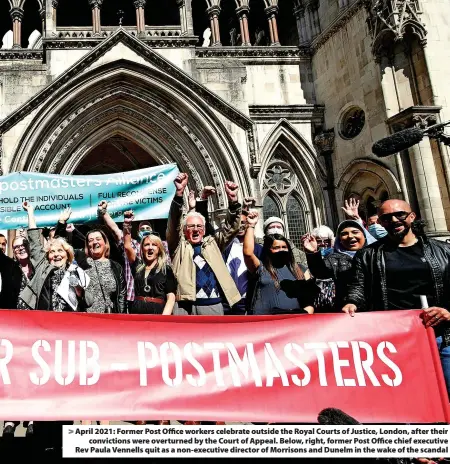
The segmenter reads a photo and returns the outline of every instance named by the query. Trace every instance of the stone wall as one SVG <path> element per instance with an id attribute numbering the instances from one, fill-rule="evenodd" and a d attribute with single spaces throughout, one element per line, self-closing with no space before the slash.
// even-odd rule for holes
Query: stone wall
<path id="1" fill-rule="evenodd" d="M 336 183 L 340 185 L 337 191 L 338 206 L 342 201 L 342 195 L 351 180 L 343 176 L 356 160 L 370 160 L 379 165 L 384 166 L 396 176 L 397 171 L 394 157 L 378 160 L 372 153 L 371 148 L 374 142 L 388 135 L 386 123 L 386 111 L 380 76 L 379 66 L 374 60 L 371 49 L 372 41 L 366 22 L 367 16 L 366 10 L 362 7 L 350 18 L 321 46 L 315 52 L 312 63 L 317 103 L 325 105 L 325 129 L 335 129 L 335 151 L 333 159 Z M 356 106 L 365 111 L 365 126 L 360 134 L 349 140 L 340 135 L 342 115 L 350 108 Z M 361 172 L 359 181 L 361 184 L 360 191 L 366 187 L 375 188 L 369 184 L 380 177 L 376 171 L 372 176 Z M 361 163 L 361 170 L 374 171 L 373 164 Z M 358 183 L 358 177 L 354 177 L 353 181 Z M 388 192 L 393 196 L 397 192 Z"/>
<path id="2" fill-rule="evenodd" d="M 47 72 L 47 66 L 38 61 L 20 61 L 12 60 L 10 61 L 0 61 L 0 120 L 5 118 L 11 113 L 29 100 L 33 96 L 45 87 L 50 81 Z"/>

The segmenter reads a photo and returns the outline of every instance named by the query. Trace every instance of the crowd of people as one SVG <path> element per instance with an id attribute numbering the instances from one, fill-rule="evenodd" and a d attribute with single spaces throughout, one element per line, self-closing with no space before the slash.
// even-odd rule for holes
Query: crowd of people
<path id="1" fill-rule="evenodd" d="M 347 219 L 340 223 L 335 233 L 324 224 L 302 237 L 302 250 L 285 237 L 283 221 L 276 217 L 268 218 L 263 225 L 264 237 L 256 238 L 259 216 L 251 197 L 238 202 L 238 185 L 230 181 L 224 183 L 229 206 L 226 217 L 218 229 L 209 221 L 208 198 L 216 193 L 213 187 L 205 187 L 198 196 L 187 191 L 188 175 L 181 172 L 174 181 L 176 192 L 171 205 L 164 241 L 148 221 L 138 222 L 137 236 L 133 237 L 134 212 L 130 210 L 124 213 L 122 230 L 110 216 L 107 201 L 98 204 L 98 226 L 84 234 L 70 221 L 71 209 L 63 210 L 55 227 L 48 229 L 38 228 L 31 203 L 22 204 L 28 215 L 28 230 L 18 230 L 12 244 L 13 258 L 6 257 L 7 240 L 0 235 L 0 303 L 2 308 L 25 310 L 76 311 L 99 313 L 158 314 L 165 316 L 176 315 L 263 315 L 331 313 L 343 312 L 351 316 L 361 311 L 423 308 L 422 316 L 425 326 L 434 328 L 446 383 L 450 391 L 450 265 L 450 244 L 427 237 L 417 223 L 415 214 L 406 202 L 394 199 L 382 203 L 377 214 L 362 220 L 358 212 L 359 203 L 353 199 L 346 201 L 343 210 Z M 3 435 L 13 435 L 18 423 L 6 420 Z M 24 423 L 30 436 L 33 432 L 34 422 Z"/>

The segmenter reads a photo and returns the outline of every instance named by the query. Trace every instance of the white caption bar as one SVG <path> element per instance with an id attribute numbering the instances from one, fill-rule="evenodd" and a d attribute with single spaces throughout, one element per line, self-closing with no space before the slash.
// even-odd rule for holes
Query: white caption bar
<path id="1" fill-rule="evenodd" d="M 204 426 L 154 426 L 112 425 L 110 426 L 64 426 L 63 437 L 63 457 L 175 457 L 334 457 L 449 457 L 449 439 L 450 425 L 418 426 L 254 426 L 250 425 Z"/>

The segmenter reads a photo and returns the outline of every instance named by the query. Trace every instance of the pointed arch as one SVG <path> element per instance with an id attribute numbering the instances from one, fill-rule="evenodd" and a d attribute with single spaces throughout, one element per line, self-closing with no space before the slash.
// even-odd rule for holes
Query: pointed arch
<path id="1" fill-rule="evenodd" d="M 261 161 L 262 167 L 260 175 L 260 184 L 263 191 L 265 177 L 269 166 L 277 152 L 284 154 L 285 161 L 288 162 L 298 180 L 297 187 L 300 192 L 307 209 L 311 214 L 311 220 L 314 225 L 319 225 L 325 217 L 325 212 L 324 201 L 321 184 L 323 184 L 326 177 L 325 169 L 320 163 L 317 155 L 314 149 L 304 136 L 299 133 L 286 119 L 281 119 L 272 129 L 266 137 L 261 147 Z"/>
<path id="2" fill-rule="evenodd" d="M 353 194 L 363 197 L 366 191 L 377 197 L 381 195 L 385 190 L 388 194 L 389 198 L 397 198 L 401 197 L 402 192 L 400 184 L 392 171 L 387 167 L 380 163 L 373 160 L 360 158 L 352 161 L 346 168 L 340 177 L 337 184 L 338 188 L 343 192 L 345 198 Z"/>
<path id="3" fill-rule="evenodd" d="M 113 123 L 129 130 L 136 137 L 140 136 L 146 150 L 156 146 L 163 147 L 161 159 L 165 158 L 189 169 L 195 181 L 195 187 L 200 188 L 205 185 L 214 185 L 218 189 L 217 208 L 226 208 L 226 197 L 223 186 L 225 180 L 234 179 L 240 184 L 243 196 L 252 195 L 252 188 L 244 161 L 229 133 L 208 104 L 194 91 L 161 70 L 128 60 L 119 60 L 97 67 L 79 75 L 55 92 L 52 99 L 46 100 L 34 117 L 19 143 L 10 170 L 26 170 L 62 172 L 73 171 L 79 161 L 86 153 L 82 148 L 91 146 L 96 136 L 105 131 L 105 126 Z"/>

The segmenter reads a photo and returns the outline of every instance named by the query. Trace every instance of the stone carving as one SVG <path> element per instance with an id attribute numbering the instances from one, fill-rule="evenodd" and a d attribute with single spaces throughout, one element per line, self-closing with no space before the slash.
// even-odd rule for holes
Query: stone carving
<path id="1" fill-rule="evenodd" d="M 136 9 L 141 8 L 145 8 L 146 2 L 146 0 L 133 0 L 134 5 Z"/>
<path id="2" fill-rule="evenodd" d="M 285 193 L 289 191 L 294 187 L 296 183 L 296 179 L 290 168 L 287 163 L 280 161 L 274 161 L 269 165 L 265 174 L 265 179 L 264 181 L 267 188 L 271 189 L 279 193 Z"/>
<path id="3" fill-rule="evenodd" d="M 436 114 L 420 113 L 415 113 L 412 117 L 412 125 L 422 130 L 426 129 L 431 126 L 437 124 L 438 120 Z"/>
<path id="4" fill-rule="evenodd" d="M 42 36 L 40 32 L 36 30 L 34 30 L 29 37 L 28 42 L 28 49 L 40 48 L 39 45 L 42 46 Z"/>
<path id="5" fill-rule="evenodd" d="M 102 5 L 103 1 L 104 0 L 88 0 L 89 3 L 92 9 L 96 8 L 100 9 Z"/>
<path id="6" fill-rule="evenodd" d="M 4 35 L 2 42 L 2 49 L 12 49 L 13 45 L 13 32 L 14 31 L 10 30 Z"/>
<path id="7" fill-rule="evenodd" d="M 422 45 L 426 45 L 426 38 L 427 32 L 424 25 L 420 20 L 421 12 L 419 7 L 418 0 L 365 0 L 365 5 L 369 15 L 369 19 L 368 24 L 374 39 L 372 49 L 375 56 L 379 57 L 385 53 L 386 42 L 386 38 L 391 37 L 390 43 L 394 44 L 396 42 L 403 39 L 405 32 L 408 30 L 418 37 Z"/>
<path id="8" fill-rule="evenodd" d="M 317 148 L 320 154 L 324 154 L 333 153 L 334 149 L 335 136 L 334 129 L 330 129 L 332 130 L 325 131 L 315 137 L 314 141 Z"/>
<path id="9" fill-rule="evenodd" d="M 263 30 L 258 27 L 256 30 L 255 35 L 255 46 L 263 46 L 267 45 L 267 41 L 266 39 L 264 30 Z"/>
<path id="10" fill-rule="evenodd" d="M 36 158 L 32 163 L 32 170 L 39 172 L 52 149 L 54 142 L 61 138 L 64 130 L 78 117 L 84 113 L 90 108 L 104 100 L 125 97 L 137 99 L 165 114 L 185 132 L 196 146 L 202 159 L 205 161 L 212 176 L 218 193 L 217 197 L 221 207 L 225 206 L 220 177 L 215 164 L 208 152 L 202 143 L 189 127 L 167 108 L 129 89 L 123 89 L 116 91 L 110 91 L 86 103 L 83 107 L 79 108 L 61 123 L 53 132 L 46 143 L 38 153 Z M 83 134 L 105 122 L 110 117 L 116 118 L 118 114 L 126 114 L 126 120 L 133 119 L 142 126 L 142 120 L 154 132 L 158 133 L 164 140 L 170 140 L 172 147 L 181 154 L 186 165 L 191 173 L 196 173 L 195 167 L 173 137 L 150 119 L 143 116 L 144 115 L 121 105 L 106 111 L 85 123 L 74 135 L 70 135 L 66 144 L 60 149 L 50 165 L 49 172 L 60 172 L 61 162 L 67 158 L 69 149 L 77 142 Z M 199 192 L 202 187 L 201 179 L 197 173 L 197 183 Z M 79 160 L 79 156 L 74 157 L 74 159 Z"/>
<path id="11" fill-rule="evenodd" d="M 213 47 L 202 49 L 200 48 L 196 49 L 196 57 L 203 58 L 231 58 L 247 60 L 251 60 L 252 64 L 256 61 L 267 61 L 273 64 L 283 64 L 287 62 L 293 64 L 298 63 L 302 60 L 309 61 L 311 56 L 309 49 L 305 47 L 288 47 L 290 46 L 261 48 L 241 47 L 238 46 L 233 48 L 231 47 L 222 48 L 218 47 L 217 48 Z"/>
<path id="12" fill-rule="evenodd" d="M 230 31 L 230 45 L 232 46 L 236 46 L 237 44 L 237 32 L 236 28 L 233 27 Z"/>
<path id="13" fill-rule="evenodd" d="M 318 105 L 304 104 L 306 105 L 249 105 L 249 114 L 253 121 L 272 121 L 276 122 L 283 119 L 298 121 L 310 121 L 318 123 L 323 123 L 324 106 Z"/>
<path id="14" fill-rule="evenodd" d="M 0 61 L 5 60 L 9 61 L 14 60 L 37 60 L 42 62 L 43 58 L 43 53 L 42 49 L 38 50 L 19 49 L 7 50 L 0 50 Z"/>
<path id="15" fill-rule="evenodd" d="M 203 42 L 202 47 L 209 47 L 211 43 L 211 37 L 212 33 L 210 28 L 206 28 L 203 34 Z"/>
<path id="16" fill-rule="evenodd" d="M 247 130 L 252 128 L 253 124 L 252 120 L 244 115 L 208 89 L 193 79 L 166 59 L 147 46 L 144 42 L 138 40 L 129 34 L 123 29 L 119 29 L 110 37 L 108 41 L 104 42 L 93 51 L 85 56 L 83 60 L 56 79 L 56 80 L 28 102 L 26 106 L 22 107 L 0 122 L 0 131 L 6 131 L 49 97 L 55 97 L 56 91 L 62 87 L 86 68 L 99 59 L 103 54 L 120 41 L 121 41 L 142 56 L 148 61 L 180 83 L 190 89 L 200 98 L 209 104 L 219 112 L 243 129 Z"/>

